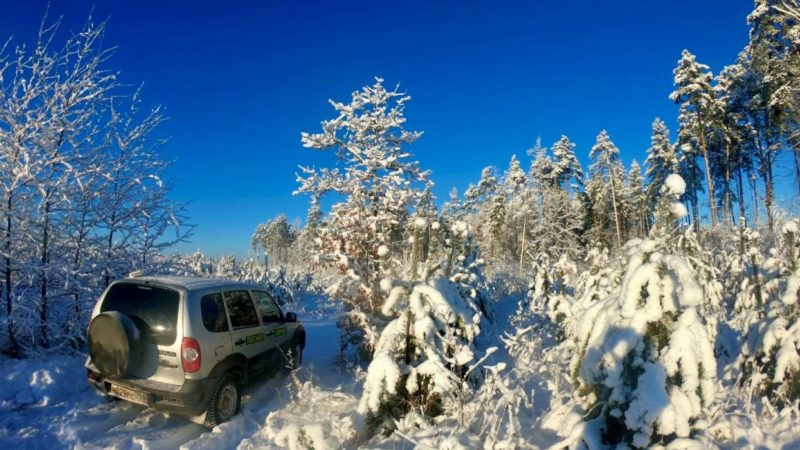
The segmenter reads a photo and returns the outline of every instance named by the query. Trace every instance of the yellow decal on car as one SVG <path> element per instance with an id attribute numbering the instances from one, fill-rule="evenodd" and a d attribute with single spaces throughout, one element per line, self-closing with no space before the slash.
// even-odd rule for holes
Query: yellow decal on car
<path id="1" fill-rule="evenodd" d="M 286 327 L 282 327 L 280 328 L 276 328 L 274 331 L 274 335 L 276 336 L 280 336 L 286 334 L 287 330 L 287 328 Z"/>
<path id="2" fill-rule="evenodd" d="M 258 334 L 246 336 L 245 340 L 247 345 L 252 344 L 264 341 L 265 337 L 263 333 Z"/>

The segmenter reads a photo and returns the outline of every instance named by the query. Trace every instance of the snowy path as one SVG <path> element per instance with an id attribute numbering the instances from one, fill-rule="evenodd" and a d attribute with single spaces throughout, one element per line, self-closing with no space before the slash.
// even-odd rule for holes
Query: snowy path
<path id="1" fill-rule="evenodd" d="M 30 448 L 58 449 L 62 448 L 171 449 L 181 447 L 191 449 L 210 448 L 219 449 L 236 448 L 241 441 L 254 435 L 262 428 L 269 413 L 285 407 L 289 400 L 288 379 L 283 375 L 279 375 L 245 391 L 241 415 L 211 432 L 182 417 L 163 413 L 123 402 L 109 403 L 95 394 L 86 381 L 82 358 L 57 356 L 46 359 L 35 359 L 16 361 L 0 358 L 0 448 L 20 450 Z M 333 320 L 306 323 L 307 343 L 301 376 L 323 387 L 333 387 L 344 380 L 331 366 L 338 347 L 338 331 Z"/>

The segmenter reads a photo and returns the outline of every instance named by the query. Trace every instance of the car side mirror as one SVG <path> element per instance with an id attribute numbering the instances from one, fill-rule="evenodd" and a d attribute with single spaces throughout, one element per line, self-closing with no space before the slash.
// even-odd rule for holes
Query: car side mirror
<path id="1" fill-rule="evenodd" d="M 293 312 L 287 312 L 285 315 L 285 321 L 288 322 L 297 322 L 297 315 Z"/>

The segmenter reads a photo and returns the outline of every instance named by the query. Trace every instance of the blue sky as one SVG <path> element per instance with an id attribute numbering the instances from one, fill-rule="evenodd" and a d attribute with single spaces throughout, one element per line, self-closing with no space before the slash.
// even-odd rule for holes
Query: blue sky
<path id="1" fill-rule="evenodd" d="M 331 158 L 300 146 L 300 131 L 318 131 L 320 121 L 334 116 L 326 99 L 348 100 L 351 92 L 381 76 L 390 86 L 397 83 L 413 97 L 406 110 L 409 128 L 426 132 L 411 148 L 424 167 L 432 170 L 438 196 L 443 200 L 454 185 L 461 192 L 489 164 L 503 169 L 514 152 L 528 165 L 527 151 L 539 135 L 547 146 L 566 133 L 575 143 L 583 164 L 599 130 L 607 129 L 626 162 L 643 161 L 653 118 L 660 115 L 675 133 L 677 108 L 667 98 L 672 89 L 672 70 L 685 47 L 716 72 L 734 61 L 747 39 L 746 17 L 754 5 L 751 0 L 730 0 L 518 2 L 432 1 L 401 2 L 303 1 L 115 1 L 51 0 L 51 16 L 64 15 L 63 31 L 77 31 L 92 8 L 96 18 L 109 18 L 106 45 L 119 47 L 109 66 L 120 71 L 124 82 L 145 84 L 144 101 L 165 106 L 169 120 L 159 132 L 170 139 L 162 153 L 175 161 L 170 171 L 176 200 L 190 201 L 189 213 L 197 227 L 192 243 L 180 246 L 181 252 L 200 248 L 208 254 L 246 253 L 254 226 L 284 211 L 291 219 L 305 217 L 307 199 L 294 196 L 296 165 L 326 165 Z M 48 0 L 29 0 L 5 4 L 0 15 L 0 36 L 31 41 Z"/>

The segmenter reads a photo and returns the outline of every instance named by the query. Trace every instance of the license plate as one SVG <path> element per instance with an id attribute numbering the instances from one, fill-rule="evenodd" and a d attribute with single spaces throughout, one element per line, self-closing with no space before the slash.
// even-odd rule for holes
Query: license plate
<path id="1" fill-rule="evenodd" d="M 142 405 L 147 406 L 149 405 L 147 393 L 126 388 L 117 385 L 111 384 L 110 394 L 119 398 L 135 403 Z"/>

